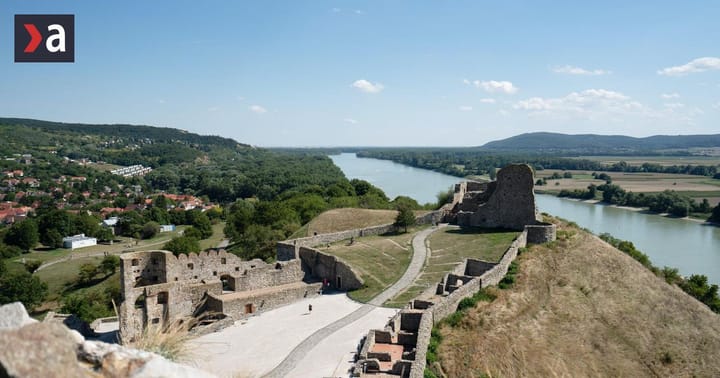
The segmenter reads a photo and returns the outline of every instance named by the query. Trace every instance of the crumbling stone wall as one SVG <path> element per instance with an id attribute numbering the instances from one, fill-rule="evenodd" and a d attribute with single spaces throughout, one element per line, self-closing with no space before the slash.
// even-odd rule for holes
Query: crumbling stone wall
<path id="1" fill-rule="evenodd" d="M 455 206 L 457 224 L 461 226 L 499 228 L 522 230 L 527 225 L 535 224 L 538 218 L 535 205 L 533 173 L 532 169 L 526 164 L 513 164 L 505 167 L 498 172 L 496 181 L 488 184 L 483 191 L 471 191 L 470 189 L 484 188 L 481 184 L 466 185 L 466 191 L 460 203 Z"/>
<path id="2" fill-rule="evenodd" d="M 126 340 L 131 340 L 138 336 L 149 324 L 162 325 L 171 320 L 192 316 L 207 309 L 204 302 L 209 296 L 220 297 L 232 292 L 254 293 L 254 300 L 262 301 L 266 294 L 270 303 L 281 302 L 286 303 L 292 295 L 303 297 L 305 293 L 297 294 L 309 285 L 303 282 L 304 274 L 299 259 L 269 264 L 259 260 L 245 261 L 223 250 L 178 255 L 174 256 L 171 252 L 158 250 L 128 253 L 120 256 L 121 286 L 123 300 L 119 309 L 120 332 Z M 300 289 L 283 296 L 283 300 L 276 300 L 277 294 L 263 289 L 296 283 Z"/>
<path id="3" fill-rule="evenodd" d="M 315 249 L 301 246 L 299 254 L 303 265 L 313 277 L 320 279 L 327 279 L 332 287 L 339 290 L 353 290 L 361 288 L 365 282 L 360 278 L 360 274 L 354 270 L 351 266 L 335 256 L 325 254 Z"/>

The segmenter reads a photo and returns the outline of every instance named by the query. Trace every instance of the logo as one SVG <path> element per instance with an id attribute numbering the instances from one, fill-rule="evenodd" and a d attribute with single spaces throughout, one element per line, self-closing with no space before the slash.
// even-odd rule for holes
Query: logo
<path id="1" fill-rule="evenodd" d="M 15 62 L 74 62 L 74 15 L 15 15 Z"/>

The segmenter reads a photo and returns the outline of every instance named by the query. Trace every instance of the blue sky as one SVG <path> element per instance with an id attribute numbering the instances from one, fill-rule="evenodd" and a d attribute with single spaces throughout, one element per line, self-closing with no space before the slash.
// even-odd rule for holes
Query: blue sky
<path id="1" fill-rule="evenodd" d="M 605 1 L 601 2 L 555 1 L 323 1 L 99 1 L 79 0 L 27 1 L 5 0 L 0 5 L 0 115 L 86 123 L 127 123 L 174 127 L 204 134 L 221 135 L 258 146 L 472 146 L 526 132 L 543 131 L 633 135 L 718 133 L 720 115 L 720 1 Z M 76 63 L 47 64 L 13 63 L 13 15 L 71 13 L 76 19 Z"/>

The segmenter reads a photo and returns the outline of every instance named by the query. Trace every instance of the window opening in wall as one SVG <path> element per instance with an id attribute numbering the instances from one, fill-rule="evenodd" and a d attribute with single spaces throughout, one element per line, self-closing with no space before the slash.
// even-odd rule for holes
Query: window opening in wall
<path id="1" fill-rule="evenodd" d="M 139 296 L 138 296 L 135 301 L 134 306 L 139 309 L 145 307 L 145 295 L 143 294 Z"/>
<path id="2" fill-rule="evenodd" d="M 239 267 L 235 267 L 235 271 L 240 271 L 240 268 Z"/>
<path id="3" fill-rule="evenodd" d="M 167 304 L 168 302 L 168 292 L 159 292 L 157 296 L 157 304 Z"/>
<path id="4" fill-rule="evenodd" d="M 342 284 L 341 277 L 338 276 L 336 279 L 337 287 L 338 289 L 342 288 Z"/>
<path id="5" fill-rule="evenodd" d="M 217 271 L 213 271 L 213 276 L 217 276 Z"/>
<path id="6" fill-rule="evenodd" d="M 187 266 L 187 268 L 192 270 L 193 268 L 194 270 L 194 264 L 190 263 L 188 263 Z"/>
<path id="7" fill-rule="evenodd" d="M 196 279 L 199 277 L 196 275 L 192 278 Z"/>
<path id="8" fill-rule="evenodd" d="M 160 318 L 153 318 L 152 320 L 152 324 L 159 324 L 160 320 Z"/>
<path id="9" fill-rule="evenodd" d="M 282 268 L 282 264 L 278 262 L 278 263 L 275 264 L 275 269 L 277 270 L 281 270 Z"/>
<path id="10" fill-rule="evenodd" d="M 221 264 L 225 264 L 227 263 L 226 258 L 221 258 Z"/>
<path id="11" fill-rule="evenodd" d="M 132 259 L 131 264 L 133 266 L 138 266 L 139 264 L 139 260 L 137 259 Z"/>
<path id="12" fill-rule="evenodd" d="M 158 265 L 158 259 L 156 258 L 152 258 L 152 260 L 151 260 L 153 265 Z"/>

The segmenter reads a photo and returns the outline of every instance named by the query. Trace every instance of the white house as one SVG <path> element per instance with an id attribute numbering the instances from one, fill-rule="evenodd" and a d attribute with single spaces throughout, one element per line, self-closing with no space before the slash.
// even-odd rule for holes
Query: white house
<path id="1" fill-rule="evenodd" d="M 171 232 L 175 230 L 175 225 L 160 225 L 160 232 Z"/>
<path id="2" fill-rule="evenodd" d="M 80 248 L 97 245 L 97 238 L 87 237 L 83 234 L 79 234 L 73 236 L 63 237 L 63 247 L 69 249 L 75 249 Z"/>

